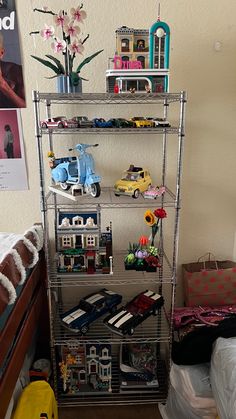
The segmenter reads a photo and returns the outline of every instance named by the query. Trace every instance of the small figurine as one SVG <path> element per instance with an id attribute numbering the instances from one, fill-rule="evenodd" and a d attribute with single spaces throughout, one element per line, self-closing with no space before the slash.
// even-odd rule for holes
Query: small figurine
<path id="1" fill-rule="evenodd" d="M 147 93 L 151 93 L 151 88 L 150 84 L 146 83 L 148 84 L 145 84 L 145 89 Z"/>

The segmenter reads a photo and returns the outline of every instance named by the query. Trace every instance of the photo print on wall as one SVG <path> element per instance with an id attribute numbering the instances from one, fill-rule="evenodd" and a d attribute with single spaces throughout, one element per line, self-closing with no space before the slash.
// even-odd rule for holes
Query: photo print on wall
<path id="1" fill-rule="evenodd" d="M 20 46 L 17 19 L 17 15 L 15 7 L 15 0 L 0 0 L 0 79 L 1 83 L 0 102 L 0 108 L 26 108 L 24 83 L 22 67 Z"/>

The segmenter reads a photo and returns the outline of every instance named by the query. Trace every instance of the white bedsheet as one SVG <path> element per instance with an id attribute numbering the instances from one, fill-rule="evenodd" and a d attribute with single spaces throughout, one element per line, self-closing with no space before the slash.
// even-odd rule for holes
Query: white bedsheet
<path id="1" fill-rule="evenodd" d="M 211 381 L 213 394 L 215 399 L 220 419 L 236 419 L 236 337 L 227 339 L 219 337 L 216 341 L 214 345 L 211 361 L 210 377 Z"/>

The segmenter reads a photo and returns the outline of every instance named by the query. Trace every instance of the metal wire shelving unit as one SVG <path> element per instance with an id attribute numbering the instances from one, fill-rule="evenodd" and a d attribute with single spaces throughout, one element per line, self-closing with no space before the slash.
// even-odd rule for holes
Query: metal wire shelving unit
<path id="1" fill-rule="evenodd" d="M 43 93 L 34 90 L 32 95 L 35 115 L 35 136 L 37 145 L 40 181 L 40 202 L 45 234 L 45 243 L 48 277 L 48 300 L 50 317 L 51 349 L 54 375 L 54 387 L 59 405 L 64 406 L 122 404 L 137 404 L 156 403 L 165 401 L 167 396 L 173 328 L 172 322 L 176 290 L 176 278 L 179 234 L 179 223 L 181 203 L 181 184 L 185 130 L 184 128 L 185 116 L 186 93 L 130 94 L 89 93 L 85 94 L 66 94 Z M 152 208 L 160 206 L 173 209 L 173 230 L 171 240 L 172 244 L 171 251 L 166 252 L 164 232 L 160 225 L 160 237 L 162 266 L 157 273 L 130 271 L 125 271 L 123 264 L 123 253 L 119 252 L 114 255 L 114 266 L 113 275 L 101 274 L 90 275 L 73 273 L 57 273 L 57 256 L 52 250 L 52 242 L 56 242 L 58 233 L 57 228 L 57 214 L 59 210 L 69 210 L 73 211 L 88 208 L 92 209 L 98 206 L 101 210 L 106 209 L 113 211 L 117 209 Z M 101 195 L 95 202 L 93 198 L 86 195 L 79 199 L 70 200 L 53 184 L 49 189 L 45 186 L 48 182 L 43 153 L 43 144 L 46 140 L 50 150 L 53 150 L 54 137 L 71 134 L 76 138 L 80 138 L 84 135 L 119 135 L 140 136 L 140 144 L 142 135 L 154 136 L 162 139 L 162 176 L 161 183 L 166 189 L 165 194 L 155 200 L 146 200 L 142 194 L 135 201 L 124 196 L 116 197 L 112 188 L 102 187 Z M 101 320 L 96 321 L 85 336 L 78 336 L 62 327 L 60 320 L 60 315 L 67 307 L 71 308 L 70 301 L 63 302 L 63 292 L 76 290 L 77 294 L 88 287 L 114 287 L 118 290 L 125 290 L 127 286 L 134 288 L 134 294 L 137 287 L 142 287 L 154 289 L 165 296 L 166 302 L 164 306 L 156 317 L 151 316 L 135 329 L 135 333 L 131 336 L 121 337 L 113 334 L 106 328 Z M 114 105 L 126 106 L 162 105 L 164 118 L 168 119 L 169 106 L 175 102 L 178 107 L 178 125 L 164 128 L 90 128 L 46 129 L 41 127 L 40 116 L 42 109 L 46 114 L 46 118 L 51 118 L 53 107 L 75 105 L 81 109 L 86 105 L 108 105 L 111 110 Z M 112 345 L 112 392 L 82 391 L 76 395 L 66 395 L 63 391 L 58 369 L 58 351 L 64 346 L 77 345 L 82 344 L 93 344 L 108 343 Z M 124 390 L 120 385 L 119 365 L 117 352 L 119 347 L 122 343 L 149 343 L 156 343 L 158 349 L 165 347 L 165 356 L 160 349 L 157 365 L 158 388 Z M 166 176 L 167 166 L 168 146 L 167 137 L 172 136 L 172 143 L 177 137 L 176 165 L 177 169 L 174 184 L 169 189 Z M 54 221 L 50 219 L 49 214 L 54 216 Z M 55 237 L 50 237 L 53 229 Z"/>

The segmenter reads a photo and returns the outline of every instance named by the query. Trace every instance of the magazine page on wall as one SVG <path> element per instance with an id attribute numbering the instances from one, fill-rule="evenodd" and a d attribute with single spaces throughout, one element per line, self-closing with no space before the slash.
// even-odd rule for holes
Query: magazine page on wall
<path id="1" fill-rule="evenodd" d="M 7 108 L 26 108 L 25 96 L 24 81 L 23 75 L 21 55 L 17 19 L 17 15 L 15 5 L 15 0 L 0 0 L 0 109 Z"/>
<path id="2" fill-rule="evenodd" d="M 23 137 L 20 110 L 7 109 L 0 111 L 0 191 L 19 190 L 24 190 L 28 189 L 28 185 L 24 151 Z"/>

